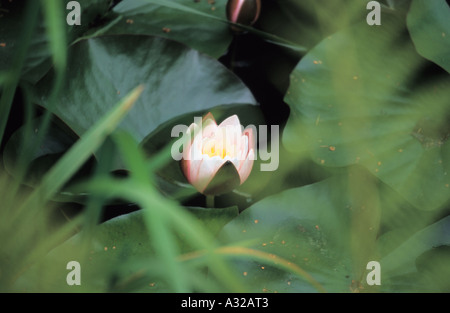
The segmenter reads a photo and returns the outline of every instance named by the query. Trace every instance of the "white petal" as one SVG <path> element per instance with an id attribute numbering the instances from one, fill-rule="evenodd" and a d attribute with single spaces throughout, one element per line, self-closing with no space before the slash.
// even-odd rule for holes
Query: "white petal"
<path id="1" fill-rule="evenodd" d="M 223 122 L 219 124 L 219 127 L 225 127 L 230 125 L 232 126 L 236 126 L 241 127 L 241 125 L 239 119 L 237 115 L 233 115 L 222 121 Z"/>
<path id="2" fill-rule="evenodd" d="M 218 145 L 221 149 L 225 149 L 227 156 L 234 157 L 239 155 L 240 148 L 242 139 L 241 140 L 242 135 L 240 127 L 237 127 L 233 125 L 229 125 L 224 127 L 219 127 L 216 134 L 215 139 Z"/>
<path id="3" fill-rule="evenodd" d="M 203 160 L 199 167 L 198 174 L 195 180 L 190 183 L 199 191 L 203 192 L 214 177 L 220 168 L 226 161 L 221 158 L 216 156 L 211 158 L 207 155 L 203 155 Z"/>
<path id="4" fill-rule="evenodd" d="M 186 170 L 188 173 L 188 179 L 189 183 L 194 184 L 194 182 L 198 180 L 199 171 L 201 164 L 204 161 L 200 159 L 201 160 L 193 160 L 187 161 L 187 166 Z"/>
<path id="5" fill-rule="evenodd" d="M 248 154 L 247 158 L 242 162 L 241 160 L 241 166 L 239 170 L 238 171 L 240 178 L 241 184 L 246 181 L 246 180 L 250 174 L 253 166 L 254 160 L 254 151 L 255 150 L 251 149 Z"/>
<path id="6" fill-rule="evenodd" d="M 190 156 L 191 160 L 202 160 L 202 155 L 203 139 L 201 130 L 199 130 L 197 134 L 195 136 L 193 140 L 193 142 L 191 146 Z"/>
<path id="7" fill-rule="evenodd" d="M 202 131 L 202 137 L 213 137 L 217 131 L 218 126 L 217 125 L 215 121 L 211 119 L 207 119 L 201 123 L 203 128 Z"/>
<path id="8" fill-rule="evenodd" d="M 239 169 L 241 164 L 241 160 L 237 157 L 235 157 L 230 160 L 232 162 L 238 172 L 238 168 Z M 242 160 L 242 164 L 244 161 L 245 160 Z"/>

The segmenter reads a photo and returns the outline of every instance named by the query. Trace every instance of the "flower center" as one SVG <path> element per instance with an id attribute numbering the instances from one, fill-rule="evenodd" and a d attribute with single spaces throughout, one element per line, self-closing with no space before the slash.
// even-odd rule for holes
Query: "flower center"
<path id="1" fill-rule="evenodd" d="M 202 148 L 202 154 L 205 154 L 209 156 L 209 157 L 213 157 L 217 156 L 224 160 L 225 157 L 229 157 L 232 158 L 235 154 L 234 152 L 235 148 L 225 142 L 225 143 L 220 140 L 216 140 L 216 138 L 204 138 Z"/>

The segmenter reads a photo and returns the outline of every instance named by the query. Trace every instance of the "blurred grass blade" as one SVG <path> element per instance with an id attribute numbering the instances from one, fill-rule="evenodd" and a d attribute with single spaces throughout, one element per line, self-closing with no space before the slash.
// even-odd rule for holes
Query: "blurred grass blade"
<path id="1" fill-rule="evenodd" d="M 59 1 L 49 0 L 42 0 L 42 5 L 45 17 L 46 23 L 47 32 L 49 40 L 49 46 L 52 56 L 54 64 L 57 69 L 64 69 L 67 59 L 66 49 L 67 49 L 65 29 L 66 29 L 64 24 L 65 20 L 64 12 L 62 6 L 63 2 Z"/>
<path id="2" fill-rule="evenodd" d="M 38 4 L 41 4 L 45 22 L 49 47 L 53 60 L 56 77 L 50 97 L 48 110 L 44 112 L 37 137 L 30 141 L 28 137 L 23 139 L 24 144 L 23 147 L 27 147 L 20 155 L 17 163 L 18 179 L 7 196 L 6 203 L 15 197 L 23 178 L 27 172 L 30 161 L 28 158 L 34 154 L 34 153 L 42 143 L 50 125 L 51 117 L 51 112 L 56 105 L 59 94 L 63 85 L 67 61 L 67 46 L 66 41 L 64 8 L 61 1 L 44 0 L 38 1 L 29 1 L 29 10 L 33 10 L 33 13 L 27 12 L 24 17 L 27 24 L 24 26 L 28 29 L 24 33 L 22 43 L 19 48 L 17 64 L 13 64 L 13 69 L 18 72 L 13 72 L 6 84 L 10 89 L 7 88 L 6 98 L 13 96 L 20 77 L 22 65 L 25 61 L 29 44 L 33 40 L 31 36 L 37 26 L 37 18 L 39 10 Z M 24 133 L 30 133 L 31 121 L 31 101 L 29 98 L 30 93 L 29 86 L 23 84 L 22 89 L 26 104 L 25 117 L 25 126 L 29 130 Z M 0 100 L 0 116 L 3 119 L 8 117 L 10 108 L 7 104 Z M 0 143 L 4 129 L 3 121 L 0 121 Z M 32 19 L 30 14 L 34 14 Z M 10 101 L 12 104 L 12 97 Z"/>
<path id="3" fill-rule="evenodd" d="M 95 235 L 95 227 L 100 221 L 101 216 L 103 207 L 105 203 L 105 196 L 96 195 L 92 195 L 87 199 L 83 221 L 83 228 L 85 231 L 82 238 L 83 247 L 87 247 L 90 241 Z M 109 175 L 112 167 L 113 160 L 114 159 L 110 157 L 115 153 L 115 149 L 114 144 L 111 140 L 105 140 L 105 141 L 101 148 L 97 151 L 96 155 L 98 160 L 94 173 L 94 177 L 103 177 Z"/>
<path id="4" fill-rule="evenodd" d="M 50 112 L 54 110 L 51 109 L 56 105 L 57 99 L 63 85 L 65 72 L 67 64 L 67 42 L 64 23 L 65 19 L 64 13 L 61 1 L 45 0 L 41 0 L 46 24 L 46 30 L 49 43 L 49 48 L 52 56 L 54 69 L 56 73 L 56 77 L 50 97 L 48 109 L 45 113 L 43 125 L 41 125 L 41 130 L 42 137 L 46 132 L 46 130 L 50 121 Z"/>
<path id="5" fill-rule="evenodd" d="M 152 197 L 144 202 L 148 204 L 143 206 L 144 220 L 149 237 L 153 244 L 157 253 L 165 262 L 165 271 L 168 279 L 176 292 L 187 292 L 188 288 L 188 281 L 185 272 L 177 261 L 176 257 L 179 253 L 179 248 L 171 231 L 168 219 L 166 214 L 164 214 L 165 204 L 156 197 Z M 125 162 L 130 171 L 130 181 L 135 184 L 137 188 L 142 187 L 150 193 L 153 188 L 151 184 L 150 175 L 146 170 L 145 158 L 142 152 L 138 147 L 138 144 L 132 136 L 124 132 L 119 132 L 113 135 Z"/>
<path id="6" fill-rule="evenodd" d="M 49 97 L 47 109 L 44 113 L 40 127 L 40 131 L 34 144 L 34 150 L 42 143 L 50 125 L 52 113 L 58 102 L 58 98 L 65 80 L 65 76 L 67 64 L 67 44 L 64 9 L 61 1 L 45 0 L 41 0 L 42 8 L 44 15 L 49 48 L 53 62 L 53 68 L 56 74 L 51 93 Z"/>
<path id="7" fill-rule="evenodd" d="M 33 193 L 26 202 L 24 206 L 32 205 L 50 199 L 76 172 L 100 146 L 106 138 L 117 126 L 133 105 L 143 91 L 143 86 L 141 85 L 133 90 L 116 105 L 114 109 L 83 135 L 74 145 L 49 171 L 44 177 L 41 184 Z"/>
<path id="8" fill-rule="evenodd" d="M 138 143 L 129 133 L 123 132 L 118 132 L 113 135 L 113 138 L 119 148 L 121 154 L 126 164 L 127 169 L 130 171 L 130 175 L 133 180 L 139 183 L 148 185 L 151 183 L 150 176 L 151 178 L 150 172 L 147 171 L 147 167 L 144 156 L 142 150 L 138 148 Z"/>

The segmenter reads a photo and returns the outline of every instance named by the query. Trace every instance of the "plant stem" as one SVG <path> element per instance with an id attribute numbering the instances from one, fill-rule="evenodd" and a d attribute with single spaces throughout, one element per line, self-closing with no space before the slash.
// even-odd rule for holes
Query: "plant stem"
<path id="1" fill-rule="evenodd" d="M 206 207 L 209 208 L 214 208 L 214 197 L 216 196 L 212 195 L 206 195 Z"/>

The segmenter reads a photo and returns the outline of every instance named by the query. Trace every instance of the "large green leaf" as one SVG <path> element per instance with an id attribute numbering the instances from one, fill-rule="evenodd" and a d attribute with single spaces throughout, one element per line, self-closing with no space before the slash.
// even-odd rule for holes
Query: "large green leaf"
<path id="1" fill-rule="evenodd" d="M 419 231 L 409 238 L 396 249 L 387 255 L 382 259 L 383 263 L 383 270 L 388 274 L 400 275 L 412 272 L 417 270 L 415 263 L 416 259 L 423 253 L 433 248 L 445 245 L 450 246 L 450 217 L 446 217 L 427 227 Z"/>
<path id="2" fill-rule="evenodd" d="M 264 263 L 259 260 L 241 260 L 236 263 L 236 267 L 244 276 L 244 280 L 250 287 L 252 292 L 270 291 L 285 292 L 310 292 L 323 289 L 330 292 L 348 292 L 352 287 L 352 280 L 359 281 L 362 267 L 375 252 L 371 250 L 377 230 L 378 212 L 382 206 L 371 196 L 373 190 L 355 192 L 353 189 L 355 184 L 351 175 L 341 175 L 310 185 L 285 191 L 261 200 L 245 210 L 236 218 L 224 227 L 219 237 L 229 245 L 247 243 L 251 248 L 269 255 L 271 260 L 276 263 L 278 258 L 286 260 L 293 266 L 301 268 L 317 282 L 315 285 L 289 271 L 282 271 L 269 262 Z M 358 192 L 365 196 L 360 198 Z"/>
<path id="3" fill-rule="evenodd" d="M 324 289 L 329 292 L 367 292 L 386 291 L 403 292 L 414 291 L 418 292 L 440 290 L 435 286 L 427 285 L 428 274 L 416 267 L 419 261 L 422 268 L 426 268 L 427 260 L 423 260 L 424 253 L 439 247 L 449 245 L 449 232 L 448 217 L 433 223 L 434 217 L 409 205 L 393 190 L 373 177 L 368 171 L 355 167 L 346 174 L 338 175 L 314 184 L 285 191 L 266 198 L 252 205 L 223 228 L 219 238 L 232 247 L 238 245 L 248 245 L 255 257 L 261 252 L 268 255 L 269 262 L 250 256 L 235 263 L 236 270 L 242 274 L 245 282 L 253 292 L 310 292 Z M 369 261 L 379 261 L 381 272 L 381 286 L 369 286 L 366 282 L 366 277 L 370 271 L 366 268 Z M 306 274 L 301 277 L 293 274 L 288 267 L 281 271 L 277 265 L 281 259 L 286 260 L 294 268 L 301 268 Z M 442 278 L 443 287 L 448 289 L 448 283 Z"/>
<path id="4" fill-rule="evenodd" d="M 97 226 L 87 241 L 83 231 L 69 239 L 61 245 L 52 250 L 40 263 L 32 267 L 22 275 L 15 286 L 16 290 L 26 291 L 53 292 L 81 292 L 141 291 L 152 292 L 169 291 L 164 281 L 160 276 L 161 268 L 164 264 L 158 262 L 152 242 L 145 225 L 143 210 L 119 216 Z M 213 236 L 227 223 L 238 215 L 238 207 L 232 207 L 221 209 L 209 209 L 193 207 L 186 209 L 198 219 Z M 66 282 L 66 277 L 70 270 L 65 269 L 69 261 L 78 261 L 81 266 L 81 286 L 69 286 Z M 178 242 L 181 253 L 189 252 L 192 248 L 185 239 L 183 233 L 179 233 Z M 208 285 L 204 284 L 205 292 Z M 200 271 L 196 275 L 202 275 Z"/>
<path id="5" fill-rule="evenodd" d="M 435 292 L 440 291 L 448 292 L 449 288 L 448 281 L 448 263 L 443 265 L 442 261 L 448 261 L 448 249 L 450 246 L 450 217 L 446 217 L 418 231 L 400 245 L 390 253 L 384 256 L 381 261 L 382 276 L 389 277 L 385 281 L 387 290 L 394 291 L 399 288 L 408 291 L 414 291 L 419 292 L 428 291 Z M 431 256 L 439 251 L 446 251 L 446 255 L 439 253 L 435 259 Z M 426 271 L 429 268 L 431 263 L 438 268 Z"/>
<path id="6" fill-rule="evenodd" d="M 166 0 L 161 3 L 157 1 L 135 0 L 124 0 L 114 7 L 113 11 L 109 16 L 111 22 L 104 27 L 106 34 L 132 34 L 155 35 L 175 40 L 185 44 L 192 48 L 196 49 L 213 57 L 219 57 L 225 53 L 232 39 L 232 35 L 227 23 L 221 20 L 226 18 L 225 11 L 226 1 L 215 2 L 183 0 L 181 1 L 176 1 L 175 5 L 179 6 L 183 9 L 172 9 Z M 199 12 L 199 14 L 192 13 L 192 11 Z"/>
<path id="7" fill-rule="evenodd" d="M 129 132 L 140 142 L 161 125 L 183 114 L 203 112 L 217 106 L 236 104 L 256 104 L 252 94 L 241 81 L 218 62 L 180 44 L 166 39 L 140 35 L 118 35 L 99 37 L 81 41 L 71 47 L 67 71 L 69 78 L 53 113 L 69 126 L 77 135 L 81 135 L 100 117 L 108 110 L 110 105 L 137 84 L 144 84 L 146 88 L 141 97 L 119 127 Z M 36 98 L 40 105 L 46 107 L 49 93 L 52 85 L 52 75 L 48 75 L 37 86 L 38 94 Z"/>
<path id="8" fill-rule="evenodd" d="M 398 191 L 412 203 L 422 209 L 431 210 L 441 207 L 449 198 L 449 182 L 448 170 L 450 159 L 448 152 L 448 126 L 450 87 L 450 78 L 446 76 L 420 83 L 421 67 L 425 61 L 416 53 L 412 44 L 402 36 L 405 31 L 401 16 L 388 17 L 384 15 L 382 27 L 373 28 L 364 23 L 327 37 L 301 60 L 291 75 L 291 84 L 285 99 L 291 108 L 291 114 L 283 136 L 283 143 L 288 150 L 301 154 L 311 154 L 314 161 L 324 166 L 339 167 L 355 164 L 365 165 L 372 173 Z"/>
<path id="9" fill-rule="evenodd" d="M 423 56 L 437 64 L 450 73 L 450 8 L 448 4 L 445 0 L 413 0 L 411 6 L 408 16 L 407 23 L 409 32 L 418 52 Z"/>

